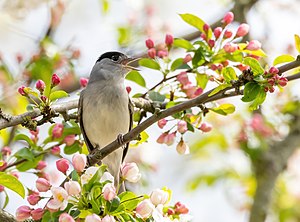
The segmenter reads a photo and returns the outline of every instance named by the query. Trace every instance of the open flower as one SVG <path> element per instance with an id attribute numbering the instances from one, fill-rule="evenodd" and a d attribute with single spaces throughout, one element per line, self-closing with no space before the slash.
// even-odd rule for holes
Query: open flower
<path id="1" fill-rule="evenodd" d="M 80 194 L 81 190 L 80 184 L 76 181 L 69 181 L 65 183 L 64 186 L 65 189 L 69 195 L 75 195 L 75 196 L 79 194 Z"/>
<path id="2" fill-rule="evenodd" d="M 84 184 L 88 183 L 88 181 L 92 178 L 99 168 L 97 167 L 89 167 L 81 177 L 81 182 L 83 186 Z"/>
<path id="3" fill-rule="evenodd" d="M 47 207 L 52 210 L 59 210 L 57 209 L 63 210 L 67 207 L 68 201 L 67 202 L 68 197 L 68 193 L 67 192 L 64 188 L 60 187 L 52 187 L 51 190 L 53 197 L 53 199 L 52 199 L 48 202 Z"/>
<path id="4" fill-rule="evenodd" d="M 130 182 L 135 183 L 141 178 L 141 174 L 139 173 L 139 169 L 136 163 L 132 162 L 133 163 L 126 163 L 122 165 L 121 171 L 122 173 L 122 177 L 126 180 Z"/>
<path id="5" fill-rule="evenodd" d="M 108 183 L 105 185 L 104 186 L 102 190 L 104 199 L 108 201 L 109 201 L 113 200 L 116 196 L 116 189 L 113 184 L 109 183 Z"/>
<path id="6" fill-rule="evenodd" d="M 151 193 L 150 198 L 151 202 L 156 206 L 160 204 L 164 205 L 168 200 L 169 198 L 169 193 L 163 190 L 159 189 L 156 189 Z"/>
<path id="7" fill-rule="evenodd" d="M 137 215 L 141 218 L 145 219 L 149 217 L 152 213 L 154 211 L 155 207 L 151 202 L 149 199 L 146 199 L 142 201 L 137 205 L 136 210 Z"/>

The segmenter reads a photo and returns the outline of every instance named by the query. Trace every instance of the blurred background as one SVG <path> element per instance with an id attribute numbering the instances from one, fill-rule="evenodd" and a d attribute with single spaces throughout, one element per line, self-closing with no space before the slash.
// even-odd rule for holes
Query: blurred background
<path id="1" fill-rule="evenodd" d="M 263 49 L 268 55 L 264 62 L 270 63 L 281 54 L 297 55 L 294 45 L 294 34 L 300 33 L 300 0 L 248 0 L 244 1 L 216 0 L 207 1 L 203 0 L 87 0 L 52 1 L 48 0 L 0 0 L 0 108 L 7 113 L 18 114 L 25 112 L 25 100 L 16 94 L 19 86 L 33 84 L 36 79 L 45 79 L 55 72 L 62 78 L 61 88 L 71 93 L 72 98 L 76 98 L 80 89 L 79 77 L 88 77 L 93 65 L 99 56 L 106 51 L 118 50 L 135 57 L 146 54 L 145 39 L 151 37 L 156 42 L 163 42 L 166 34 L 172 34 L 176 37 L 187 37 L 190 41 L 201 35 L 181 20 L 178 13 L 191 13 L 200 17 L 209 24 L 219 21 L 227 11 L 234 11 L 236 24 L 246 22 L 251 26 L 249 39 L 256 39 L 263 43 Z M 240 139 L 242 129 L 257 120 L 248 111 L 246 106 L 242 105 L 239 98 L 229 99 L 237 106 L 236 113 L 229 118 L 210 114 L 206 119 L 214 128 L 209 134 L 197 132 L 185 134 L 185 139 L 190 147 L 191 154 L 182 156 L 177 153 L 175 147 L 157 144 L 156 140 L 162 132 L 155 124 L 146 131 L 150 136 L 147 143 L 132 147 L 128 159 L 138 162 L 143 171 L 142 183 L 129 187 L 139 192 L 149 193 L 154 189 L 166 186 L 173 191 L 173 200 L 186 204 L 194 221 L 216 222 L 221 221 L 240 222 L 247 221 L 255 187 L 255 183 L 248 154 L 241 148 Z M 268 218 L 269 221 L 300 221 L 300 172 L 299 165 L 300 152 L 294 154 L 288 165 L 286 173 L 280 178 L 274 196 L 273 217 Z M 266 126 L 277 133 L 277 139 L 286 135 L 286 127 L 280 125 L 282 121 L 277 113 L 282 103 L 298 95 L 297 84 L 291 84 L 284 94 L 268 96 L 264 111 L 267 115 Z M 149 89 L 159 81 L 159 76 L 152 71 L 142 69 L 141 72 Z M 8 190 L 13 198 L 5 209 L 14 214 L 16 208 L 27 202 Z M 18 128 L 1 130 L 0 134 L 2 146 L 12 143 L 12 135 Z M 20 180 L 31 187 L 34 178 L 26 173 L 20 173 Z M 148 90 L 128 81 L 125 83 L 132 88 L 131 95 Z M 61 176 L 50 166 L 48 170 L 52 177 Z M 254 136 L 250 143 L 259 144 L 261 139 Z M 61 179 L 51 178 L 59 183 Z M 4 200 L 0 193 L 2 206 Z"/>

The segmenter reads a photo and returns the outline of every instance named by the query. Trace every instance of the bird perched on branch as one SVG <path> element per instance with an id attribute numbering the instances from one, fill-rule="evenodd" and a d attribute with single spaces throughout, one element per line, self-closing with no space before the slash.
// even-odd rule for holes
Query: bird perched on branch
<path id="1" fill-rule="evenodd" d="M 91 72 L 89 82 L 85 89 L 81 92 L 79 102 L 79 119 L 81 130 L 90 153 L 97 148 L 102 148 L 112 142 L 117 138 L 122 143 L 123 134 L 127 133 L 132 128 L 132 113 L 130 100 L 124 84 L 124 80 L 127 73 L 134 68 L 128 65 L 134 60 L 121 53 L 113 51 L 102 54 L 96 62 Z M 128 149 L 128 143 L 122 148 L 118 149 L 111 153 L 101 161 L 108 166 L 108 170 L 113 176 L 115 180 L 115 186 L 118 187 L 120 176 L 120 168 Z"/>

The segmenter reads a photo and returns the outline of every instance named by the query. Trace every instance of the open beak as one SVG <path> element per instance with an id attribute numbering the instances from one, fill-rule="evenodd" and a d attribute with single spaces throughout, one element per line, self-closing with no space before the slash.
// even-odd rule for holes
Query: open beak
<path id="1" fill-rule="evenodd" d="M 128 59 L 124 59 L 121 64 L 126 68 L 133 70 L 139 71 L 141 71 L 132 65 L 129 65 L 139 60 L 141 58 L 126 58 Z"/>

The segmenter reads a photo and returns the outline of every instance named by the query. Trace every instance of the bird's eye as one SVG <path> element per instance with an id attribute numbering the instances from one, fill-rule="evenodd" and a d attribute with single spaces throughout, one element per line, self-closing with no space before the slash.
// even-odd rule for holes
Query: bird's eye
<path id="1" fill-rule="evenodd" d="M 111 57 L 111 61 L 112 60 L 116 62 L 119 60 L 120 56 L 118 55 L 114 55 Z"/>

